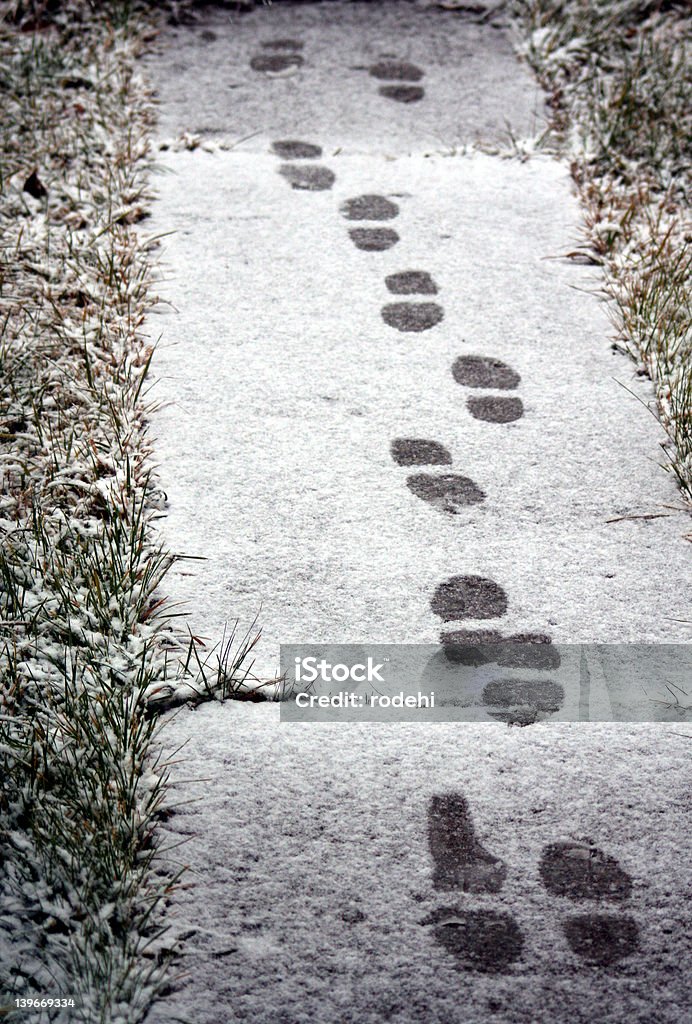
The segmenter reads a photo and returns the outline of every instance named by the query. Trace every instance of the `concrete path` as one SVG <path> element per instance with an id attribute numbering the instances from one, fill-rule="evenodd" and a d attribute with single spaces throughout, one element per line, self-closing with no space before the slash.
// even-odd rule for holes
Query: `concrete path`
<path id="1" fill-rule="evenodd" d="M 645 406 L 651 392 L 609 345 L 610 328 L 593 271 L 563 257 L 579 245 L 579 212 L 565 167 L 545 156 L 505 160 L 489 151 L 520 149 L 541 127 L 540 96 L 515 59 L 503 24 L 406 3 L 275 5 L 242 16 L 214 13 L 195 29 L 170 30 L 149 66 L 161 96 L 162 169 L 151 233 L 166 232 L 162 316 L 151 316 L 150 333 L 159 336 L 156 447 L 169 506 L 162 533 L 171 548 L 206 560 L 180 563 L 169 578 L 169 598 L 188 605 L 193 632 L 217 639 L 229 619 L 247 626 L 259 610 L 264 635 L 255 668 L 262 678 L 276 674 L 279 642 L 436 642 L 493 628 L 495 636 L 537 635 L 555 641 L 688 641 L 689 546 L 674 484 L 658 467 L 661 433 Z M 675 843 L 687 794 L 682 760 L 690 742 L 674 726 L 541 724 L 521 731 L 497 725 L 279 725 L 277 708 L 242 705 L 179 713 L 166 730 L 171 746 L 190 736 L 179 796 L 202 800 L 171 820 L 172 837 L 187 836 L 188 888 L 175 899 L 174 918 L 188 942 L 187 975 L 153 1015 L 153 1021 L 577 1021 L 679 1021 L 684 978 L 680 900 L 688 881 Z"/>

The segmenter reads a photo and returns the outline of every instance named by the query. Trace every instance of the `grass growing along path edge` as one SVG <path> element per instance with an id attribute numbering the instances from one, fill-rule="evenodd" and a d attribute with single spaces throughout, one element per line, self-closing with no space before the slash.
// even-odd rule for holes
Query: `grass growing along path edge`
<path id="1" fill-rule="evenodd" d="M 133 227 L 146 216 L 152 105 L 134 64 L 148 25 L 125 1 L 95 5 L 0 2 L 0 689 L 0 1014 L 7 1019 L 137 1023 L 162 984 L 173 940 L 164 933 L 163 908 L 176 879 L 160 867 L 157 821 L 170 810 L 166 764 L 158 734 L 158 712 L 186 701 L 225 698 L 238 689 L 256 636 L 230 637 L 210 653 L 181 629 L 160 600 L 158 589 L 173 558 L 156 540 L 155 521 L 164 497 L 157 489 L 147 431 L 147 373 L 153 349 L 141 329 L 152 298 L 152 246 Z M 39 1000 L 32 1009 L 14 1009 L 17 998 Z"/>
<path id="2" fill-rule="evenodd" d="M 689 58 L 692 27 L 687 3 L 671 0 L 509 0 L 522 40 L 521 51 L 547 92 L 552 126 L 570 157 L 572 174 L 584 209 L 585 245 L 579 255 L 602 267 L 604 292 L 608 298 L 617 346 L 632 357 L 639 373 L 651 379 L 656 399 L 655 412 L 666 433 L 663 465 L 674 474 L 686 503 L 692 501 L 692 225 L 689 203 L 692 168 L 692 65 Z"/>

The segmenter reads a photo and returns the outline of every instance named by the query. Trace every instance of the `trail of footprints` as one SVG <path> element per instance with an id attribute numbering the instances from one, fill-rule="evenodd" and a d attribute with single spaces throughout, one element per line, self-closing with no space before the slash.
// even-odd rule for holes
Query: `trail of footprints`
<path id="1" fill-rule="evenodd" d="M 451 516 L 486 499 L 486 494 L 470 477 L 454 472 L 441 472 L 438 467 L 452 466 L 452 455 L 440 441 L 423 438 L 395 438 L 390 445 L 391 458 L 400 466 L 418 469 L 405 478 L 409 492 L 439 512 Z M 560 654 L 552 648 L 550 636 L 540 633 L 516 633 L 505 637 L 497 630 L 455 630 L 443 633 L 440 639 L 450 661 L 472 658 L 477 663 L 490 659 L 508 667 L 546 671 L 560 667 Z M 472 392 L 466 399 L 467 410 L 477 420 L 502 424 L 513 422 L 524 414 L 522 399 L 502 393 L 517 390 L 521 380 L 519 373 L 501 360 L 487 356 L 469 355 L 457 358 L 450 369 L 455 382 Z M 486 685 L 483 696 L 490 715 L 511 724 L 528 724 L 557 712 L 564 703 L 564 689 L 559 683 L 543 678 L 523 680 L 499 678 Z M 508 601 L 504 590 L 494 581 L 476 576 L 455 576 L 439 585 L 431 600 L 431 609 L 445 621 L 497 619 L 507 614 Z M 426 300 L 389 302 L 380 312 L 385 324 L 402 333 L 421 333 L 434 327 L 445 318 L 441 304 Z M 346 220 L 377 222 L 394 220 L 400 211 L 396 203 L 384 196 L 369 194 L 348 199 L 340 208 Z M 384 280 L 389 293 L 398 296 L 437 296 L 439 289 L 430 272 L 413 268 L 388 275 Z M 350 229 L 349 234 L 356 247 L 368 252 L 387 250 L 400 240 L 395 229 L 369 226 Z M 481 647 L 493 644 L 492 655 L 483 655 Z"/>
<path id="2" fill-rule="evenodd" d="M 390 449 L 393 462 L 412 470 L 405 480 L 410 493 L 443 515 L 454 516 L 462 509 L 486 501 L 486 494 L 474 480 L 457 472 L 439 470 L 454 464 L 450 451 L 438 441 L 424 438 L 395 438 Z M 498 358 L 466 354 L 455 359 L 450 371 L 456 383 L 471 392 L 465 401 L 471 416 L 488 423 L 507 424 L 524 415 L 521 398 L 503 393 L 516 390 L 522 380 L 518 372 Z M 550 636 L 542 633 L 516 633 L 505 636 L 496 629 L 457 629 L 441 633 L 441 642 L 451 662 L 471 658 L 478 664 L 483 660 L 482 646 L 493 645 L 493 660 L 508 667 L 546 671 L 560 667 L 559 653 L 552 648 Z M 557 712 L 564 702 L 563 686 L 549 679 L 516 680 L 499 678 L 486 686 L 483 697 L 490 714 L 511 724 L 526 724 Z M 386 324 L 401 333 L 421 333 L 433 328 L 445 318 L 442 306 L 429 298 L 438 295 L 439 287 L 429 272 L 417 268 L 387 274 L 383 282 L 391 295 L 425 297 L 425 301 L 403 300 L 383 305 L 381 315 Z M 506 613 L 509 601 L 503 589 L 494 581 L 476 576 L 454 576 L 438 586 L 431 600 L 431 610 L 445 622 L 502 618 Z M 360 226 L 349 228 L 350 239 L 357 248 L 367 253 L 387 251 L 401 239 L 396 231 L 385 224 L 399 217 L 399 204 L 380 194 L 364 194 L 346 200 L 339 209 L 343 218 Z M 336 177 L 329 168 L 311 162 L 323 156 L 320 145 L 302 140 L 280 140 L 272 143 L 272 153 L 284 161 L 278 171 L 294 189 L 312 191 L 331 189 Z M 498 655 L 497 644 L 503 644 L 506 653 Z M 518 655 L 517 645 L 525 645 Z"/>
<path id="3" fill-rule="evenodd" d="M 545 891 L 568 907 L 561 925 L 570 950 L 589 964 L 604 967 L 632 954 L 639 946 L 639 928 L 632 916 L 603 908 L 628 901 L 632 880 L 616 861 L 590 842 L 555 842 L 543 847 L 538 872 Z M 493 896 L 501 892 L 509 869 L 477 839 L 465 798 L 457 792 L 433 796 L 428 809 L 428 841 L 433 864 L 432 884 L 435 891 Z M 525 942 L 520 925 L 509 912 L 454 904 L 437 908 L 420 923 L 431 928 L 434 938 L 464 969 L 487 973 L 505 972 L 521 955 Z M 402 437 L 391 441 L 391 458 L 411 471 L 405 480 L 410 493 L 444 515 L 455 515 L 461 508 L 482 503 L 487 495 L 471 478 L 444 469 L 454 463 L 448 449 L 435 439 Z M 493 663 L 502 667 L 546 673 L 559 669 L 561 657 L 546 633 L 527 632 L 504 635 L 496 628 L 455 627 L 443 631 L 440 638 L 448 660 L 465 664 Z M 480 355 L 460 355 L 450 368 L 454 381 L 467 391 L 466 406 L 472 417 L 488 423 L 507 424 L 523 417 L 522 399 L 514 394 L 522 381 L 518 372 L 499 359 Z M 482 699 L 492 716 L 509 724 L 527 724 L 557 712 L 565 698 L 563 686 L 543 676 L 530 679 L 497 677 L 486 684 Z M 495 620 L 505 617 L 509 602 L 504 589 L 492 579 L 474 575 L 455 575 L 440 583 L 430 599 L 431 610 L 446 624 Z M 423 333 L 444 319 L 443 307 L 431 299 L 440 289 L 426 270 L 410 269 L 387 274 L 384 284 L 391 295 L 425 297 L 422 301 L 400 300 L 383 305 L 381 317 L 388 326 L 402 333 Z M 350 239 L 358 249 L 368 253 L 388 251 L 400 241 L 399 233 L 387 223 L 399 216 L 399 205 L 383 195 L 365 194 L 346 200 L 339 209 L 344 219 L 359 224 L 349 229 Z M 272 152 L 283 161 L 278 170 L 294 190 L 329 191 L 336 180 L 332 170 L 316 162 L 323 154 L 319 144 L 291 139 L 272 142 Z M 385 59 L 367 69 L 373 78 L 400 84 L 380 86 L 381 95 L 407 104 L 421 99 L 425 91 L 417 84 L 424 72 L 410 64 Z M 273 40 L 262 44 L 265 52 L 251 59 L 253 70 L 279 75 L 303 64 L 301 41 Z M 527 719 L 517 718 L 517 709 L 531 712 Z M 573 913 L 576 904 L 590 907 L 585 912 Z"/>
<path id="4" fill-rule="evenodd" d="M 465 798 L 458 791 L 433 796 L 428 806 L 428 843 L 433 864 L 432 885 L 437 892 L 463 894 L 464 902 L 438 907 L 419 923 L 430 928 L 435 939 L 464 969 L 485 973 L 507 972 L 522 953 L 525 941 L 520 925 L 510 913 L 485 907 L 468 908 L 469 897 L 495 895 L 502 891 L 508 872 L 506 863 L 487 849 L 477 838 Z M 542 886 L 549 895 L 558 899 L 563 933 L 571 951 L 592 966 L 607 967 L 634 953 L 639 945 L 639 930 L 634 917 L 620 911 L 614 913 L 610 907 L 626 904 L 632 889 L 632 880 L 615 859 L 590 842 L 559 841 L 546 845 L 541 852 L 538 871 Z M 575 913 L 574 906 L 586 908 Z"/>
<path id="5" fill-rule="evenodd" d="M 418 333 L 428 330 L 443 320 L 444 312 L 439 303 L 428 301 L 416 302 L 408 300 L 386 304 L 380 311 L 384 322 L 402 333 Z M 399 213 L 398 205 L 386 197 L 374 194 L 367 194 L 350 199 L 341 205 L 341 215 L 349 221 L 367 221 L 375 223 L 395 219 Z M 385 285 L 392 295 L 436 295 L 439 289 L 430 274 L 419 270 L 408 270 L 388 275 L 385 279 Z M 369 252 L 382 251 L 390 248 L 400 240 L 398 233 L 393 228 L 368 226 L 349 229 L 349 236 L 357 248 Z"/>
<path id="6" fill-rule="evenodd" d="M 420 101 L 425 95 L 424 88 L 418 84 L 424 76 L 424 71 L 413 63 L 390 58 L 383 58 L 367 68 L 369 75 L 378 80 L 388 83 L 380 86 L 378 91 L 381 96 L 401 103 L 408 104 Z M 272 77 L 281 77 L 293 73 L 305 63 L 302 53 L 304 46 L 302 41 L 290 38 L 283 38 L 264 41 L 260 43 L 261 52 L 251 56 L 250 66 L 253 71 Z"/>

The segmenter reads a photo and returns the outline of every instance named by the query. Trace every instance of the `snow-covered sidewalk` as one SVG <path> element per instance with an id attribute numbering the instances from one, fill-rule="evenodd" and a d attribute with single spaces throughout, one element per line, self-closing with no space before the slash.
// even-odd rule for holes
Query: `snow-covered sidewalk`
<path id="1" fill-rule="evenodd" d="M 167 739 L 176 745 L 191 735 L 173 795 L 188 802 L 170 822 L 170 842 L 187 841 L 170 855 L 191 867 L 170 915 L 187 948 L 177 988 L 150 1014 L 150 1024 L 246 1020 L 263 1024 L 279 1022 L 462 1024 L 490 1021 L 506 1024 L 679 1023 L 685 1019 L 690 960 L 687 900 L 692 879 L 681 841 L 689 814 L 688 743 L 684 728 L 664 725 L 541 724 L 520 730 L 497 725 L 344 724 L 279 724 L 278 706 L 229 703 L 178 714 Z M 550 849 L 566 843 L 564 884 L 556 886 L 548 869 Z M 592 944 L 580 945 L 580 919 L 597 915 Z M 468 838 L 468 820 L 485 852 L 502 863 L 489 863 Z M 451 794 L 457 799 L 439 807 L 432 801 Z M 450 877 L 449 856 L 459 872 Z"/>
<path id="2" fill-rule="evenodd" d="M 160 197 L 146 231 L 165 234 L 163 315 L 150 317 L 151 335 L 158 336 L 156 445 L 169 512 L 161 527 L 170 548 L 207 561 L 180 561 L 168 578 L 169 598 L 187 605 L 194 633 L 218 640 L 225 621 L 260 619 L 264 634 L 254 670 L 265 679 L 276 674 L 279 642 L 442 642 L 460 631 L 542 636 L 557 641 L 688 641 L 689 551 L 673 481 L 657 467 L 661 431 L 647 410 L 648 386 L 609 345 L 609 325 L 594 271 L 564 257 L 579 245 L 579 212 L 565 167 L 544 155 L 506 160 L 488 150 L 524 150 L 541 125 L 540 96 L 515 59 L 503 24 L 402 3 L 270 6 L 239 17 L 217 12 L 195 30 L 173 30 L 150 67 L 162 99 Z M 181 800 L 200 797 L 168 823 L 192 869 L 172 913 L 190 948 L 184 980 L 153 1014 L 152 1021 L 531 1021 L 643 1020 L 677 1021 L 684 975 L 678 915 L 686 879 L 674 843 L 683 810 L 685 740 L 674 727 L 542 724 L 523 731 L 490 725 L 279 725 L 277 707 L 213 706 L 177 714 L 166 731 L 172 747 L 190 736 L 177 790 Z"/>

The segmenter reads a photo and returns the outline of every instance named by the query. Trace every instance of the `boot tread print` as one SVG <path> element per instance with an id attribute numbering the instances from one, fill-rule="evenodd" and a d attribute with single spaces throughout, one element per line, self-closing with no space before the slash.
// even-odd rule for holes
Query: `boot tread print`
<path id="1" fill-rule="evenodd" d="M 432 796 L 428 810 L 428 836 L 433 865 L 433 887 L 439 891 L 473 893 L 497 893 L 503 886 L 507 872 L 506 864 L 484 847 L 476 837 L 466 799 L 456 791 Z M 454 905 L 436 909 L 420 923 L 431 927 L 435 940 L 454 957 L 460 967 L 485 973 L 504 972 L 520 956 L 524 942 L 520 927 L 509 913 L 489 910 L 470 910 Z"/>
<path id="2" fill-rule="evenodd" d="M 595 909 L 567 916 L 561 924 L 570 949 L 586 964 L 595 967 L 609 967 L 635 952 L 639 946 L 639 927 L 631 915 L 604 911 L 600 905 L 603 901 L 620 903 L 629 899 L 632 889 L 632 879 L 616 860 L 589 841 L 561 841 L 548 844 L 543 848 L 539 865 L 539 875 L 546 891 L 556 898 L 599 901 Z M 504 861 L 490 852 L 477 838 L 466 799 L 459 791 L 432 795 L 428 808 L 428 844 L 433 863 L 432 884 L 436 891 L 479 895 L 499 893 L 505 883 L 507 867 Z M 431 928 L 436 942 L 455 958 L 458 968 L 486 973 L 505 973 L 521 955 L 525 938 L 515 918 L 506 911 L 470 908 L 455 903 L 436 908 L 419 923 Z"/>
<path id="3" fill-rule="evenodd" d="M 516 921 L 509 913 L 484 910 L 466 911 L 457 907 L 435 910 L 421 923 L 433 926 L 433 933 L 437 942 L 458 960 L 463 967 L 485 973 L 497 973 L 505 971 L 520 956 L 524 940 Z"/>
<path id="4" fill-rule="evenodd" d="M 539 866 L 539 872 L 546 890 L 554 895 L 575 900 L 592 900 L 621 902 L 630 898 L 633 881 L 616 860 L 590 842 L 553 842 L 544 848 Z M 597 910 L 569 916 L 563 923 L 563 930 L 570 948 L 586 962 L 596 966 L 609 966 L 634 953 L 639 948 L 639 928 L 631 915 L 608 913 Z"/>
<path id="5" fill-rule="evenodd" d="M 428 812 L 428 833 L 430 849 L 434 864 L 433 885 L 436 889 L 444 891 L 485 892 L 498 892 L 506 879 L 507 869 L 503 861 L 489 852 L 476 838 L 465 798 L 456 792 L 432 797 Z"/>

